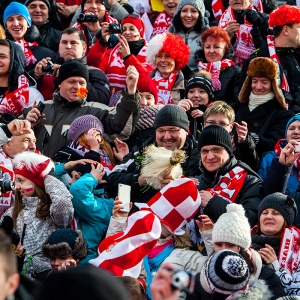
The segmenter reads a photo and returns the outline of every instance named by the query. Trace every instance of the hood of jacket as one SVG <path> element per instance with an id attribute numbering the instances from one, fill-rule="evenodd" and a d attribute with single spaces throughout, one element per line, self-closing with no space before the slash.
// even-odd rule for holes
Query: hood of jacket
<path id="1" fill-rule="evenodd" d="M 32 25 L 32 26 L 28 28 L 24 36 L 24 40 L 31 43 L 36 42 L 38 43 L 41 37 L 38 28 L 34 25 Z M 6 38 L 12 41 L 14 40 L 11 34 L 6 29 Z"/>

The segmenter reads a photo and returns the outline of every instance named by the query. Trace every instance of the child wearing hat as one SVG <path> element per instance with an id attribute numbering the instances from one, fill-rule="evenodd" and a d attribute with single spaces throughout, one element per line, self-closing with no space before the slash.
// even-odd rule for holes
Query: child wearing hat
<path id="1" fill-rule="evenodd" d="M 26 250 L 23 271 L 24 274 L 35 277 L 37 279 L 43 279 L 51 268 L 49 260 L 41 252 L 41 247 L 51 233 L 60 227 L 65 227 L 69 225 L 73 217 L 74 210 L 71 200 L 71 195 L 62 182 L 49 174 L 54 166 L 53 162 L 48 157 L 31 152 L 26 151 L 15 156 L 13 160 L 16 179 L 16 184 L 15 201 L 14 206 L 7 210 L 2 217 L 3 218 L 7 215 L 12 217 L 16 229 L 21 238 L 21 243 Z"/>

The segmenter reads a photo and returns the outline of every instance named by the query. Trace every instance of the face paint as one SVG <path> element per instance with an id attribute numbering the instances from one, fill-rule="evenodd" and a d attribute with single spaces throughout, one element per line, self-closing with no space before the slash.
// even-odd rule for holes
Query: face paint
<path id="1" fill-rule="evenodd" d="M 34 191 L 34 189 L 32 185 L 28 185 L 24 187 L 24 188 L 26 192 L 30 192 Z"/>

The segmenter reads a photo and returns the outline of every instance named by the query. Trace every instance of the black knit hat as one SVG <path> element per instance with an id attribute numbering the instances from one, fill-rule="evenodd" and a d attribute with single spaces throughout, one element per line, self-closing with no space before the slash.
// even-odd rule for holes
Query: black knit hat
<path id="1" fill-rule="evenodd" d="M 75 230 L 68 228 L 64 228 L 55 231 L 49 236 L 48 240 L 42 247 L 42 251 L 44 255 L 49 258 L 61 258 L 73 256 L 81 260 L 87 256 L 87 245 L 80 230 Z"/>
<path id="2" fill-rule="evenodd" d="M 186 85 L 185 94 L 185 98 L 187 98 L 188 92 L 191 89 L 197 87 L 205 90 L 207 93 L 209 97 L 209 100 L 212 101 L 214 96 L 213 92 L 214 92 L 213 86 L 211 81 L 207 78 L 205 76 L 199 75 L 197 75 L 188 80 L 188 81 Z"/>
<path id="3" fill-rule="evenodd" d="M 47 5 L 49 12 L 50 10 L 50 4 L 48 0 L 38 0 L 43 2 Z M 31 2 L 36 1 L 37 0 L 27 0 L 25 3 L 26 6 L 28 7 Z"/>
<path id="4" fill-rule="evenodd" d="M 285 220 L 288 224 L 288 226 L 291 226 L 297 214 L 297 207 L 295 202 L 294 199 L 287 195 L 278 192 L 269 195 L 264 198 L 261 202 L 258 208 L 258 215 L 259 219 L 263 210 L 270 208 L 272 208 L 276 210 L 281 213 Z"/>
<path id="5" fill-rule="evenodd" d="M 199 139 L 199 145 L 198 143 L 199 149 L 200 149 L 205 146 L 212 145 L 218 145 L 223 147 L 226 149 L 230 156 L 233 154 L 233 150 L 230 135 L 223 127 L 216 125 L 210 125 L 206 127 L 205 127 L 201 133 Z"/>
<path id="6" fill-rule="evenodd" d="M 189 123 L 187 115 L 184 110 L 180 107 L 176 105 L 172 104 L 168 104 L 161 108 L 156 115 L 154 123 L 154 129 L 157 129 L 158 127 L 165 126 L 176 126 L 185 129 L 187 132 L 189 129 Z"/>
<path id="7" fill-rule="evenodd" d="M 241 255 L 233 251 L 227 250 L 222 250 L 215 253 L 210 257 L 205 266 L 205 273 L 207 280 L 202 279 L 201 281 L 205 290 L 208 289 L 212 289 L 217 292 L 223 294 L 231 294 L 242 289 L 246 287 L 249 281 L 250 277 L 250 272 L 247 263 Z"/>
<path id="8" fill-rule="evenodd" d="M 86 66 L 77 60 L 73 60 L 71 59 L 62 64 L 59 70 L 59 74 L 57 78 L 56 79 L 56 84 L 58 85 L 68 78 L 77 76 L 82 77 L 88 82 L 89 78 L 89 74 L 87 69 Z"/>

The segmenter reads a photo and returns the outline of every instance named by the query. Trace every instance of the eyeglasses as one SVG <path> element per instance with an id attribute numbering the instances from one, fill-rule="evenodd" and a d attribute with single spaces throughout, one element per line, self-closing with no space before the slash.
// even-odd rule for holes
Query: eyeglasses
<path id="1" fill-rule="evenodd" d="M 159 128 L 155 130 L 157 131 L 156 132 L 162 135 L 165 135 L 167 131 L 169 134 L 170 135 L 175 135 L 179 133 L 180 129 L 174 129 L 166 130 Z"/>
<path id="2" fill-rule="evenodd" d="M 232 124 L 230 123 L 228 124 L 224 122 L 220 122 L 218 123 L 214 121 L 205 121 L 206 124 L 211 125 L 217 125 L 222 127 L 226 127 L 230 125 Z"/>
<path id="3" fill-rule="evenodd" d="M 225 148 L 223 147 L 221 148 L 214 148 L 209 150 L 205 149 L 201 149 L 200 151 L 201 155 L 208 155 L 209 151 L 210 152 L 213 154 L 221 154 Z"/>

